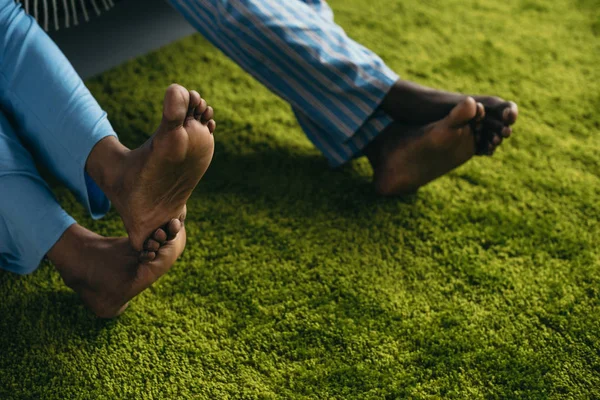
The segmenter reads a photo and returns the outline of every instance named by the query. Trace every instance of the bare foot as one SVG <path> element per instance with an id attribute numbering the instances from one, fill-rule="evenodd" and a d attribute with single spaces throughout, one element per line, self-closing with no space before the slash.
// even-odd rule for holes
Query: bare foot
<path id="1" fill-rule="evenodd" d="M 127 238 L 104 238 L 76 224 L 70 227 L 50 251 L 48 257 L 58 270 L 66 284 L 76 292 L 89 309 L 101 318 L 113 318 L 125 311 L 129 301 L 150 286 L 170 269 L 185 247 L 186 239 L 186 231 L 182 226 L 174 239 L 165 243 L 156 253 L 152 253 L 152 260 L 143 260 L 137 251 L 133 250 Z"/>
<path id="2" fill-rule="evenodd" d="M 398 122 L 421 125 L 433 122 L 443 118 L 459 103 L 469 96 L 461 94 L 442 91 L 422 86 L 412 82 L 399 80 L 394 85 L 382 103 L 382 109 Z M 477 102 L 483 104 L 486 114 L 484 119 L 475 127 L 477 144 L 476 153 L 481 154 L 491 155 L 501 143 L 503 139 L 508 138 L 512 133 L 512 125 L 516 122 L 518 115 L 518 109 L 515 103 L 493 96 L 472 96 Z"/>
<path id="3" fill-rule="evenodd" d="M 481 121 L 485 115 L 483 105 L 476 102 L 472 97 L 468 97 L 454 107 L 446 117 L 438 121 L 422 126 L 410 126 L 394 123 L 365 148 L 365 152 L 374 169 L 374 184 L 377 191 L 384 195 L 395 195 L 411 193 L 427 183 L 445 174 L 467 161 L 475 155 L 475 142 L 471 121 Z"/>
<path id="4" fill-rule="evenodd" d="M 212 159 L 214 148 L 213 132 L 216 126 L 213 118 L 213 110 L 196 91 L 189 91 L 181 86 L 174 84 L 167 89 L 164 100 L 162 121 L 153 136 L 142 146 L 132 151 L 125 148 L 113 137 L 105 138 L 94 147 L 87 161 L 86 170 L 110 199 L 123 221 L 133 249 L 139 251 L 152 249 L 153 241 L 162 242 L 155 236 L 158 228 L 167 233 L 166 225 L 173 219 L 185 220 L 185 205 L 189 197 L 207 169 Z"/>

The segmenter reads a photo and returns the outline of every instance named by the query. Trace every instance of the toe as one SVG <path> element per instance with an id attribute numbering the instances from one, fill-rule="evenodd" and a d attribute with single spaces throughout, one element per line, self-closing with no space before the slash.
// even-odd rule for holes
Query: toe
<path id="1" fill-rule="evenodd" d="M 156 252 L 150 251 L 142 251 L 138 259 L 140 263 L 145 263 L 153 261 L 156 257 Z"/>
<path id="2" fill-rule="evenodd" d="M 488 118 L 484 122 L 483 126 L 483 130 L 487 136 L 497 135 L 501 136 L 505 126 L 503 123 L 497 120 Z"/>
<path id="3" fill-rule="evenodd" d="M 477 104 L 472 97 L 467 97 L 452 109 L 449 115 L 445 119 L 446 124 L 451 128 L 455 129 L 460 128 L 464 126 L 472 120 L 477 114 Z"/>
<path id="4" fill-rule="evenodd" d="M 196 119 L 200 120 L 202 115 L 206 110 L 208 106 L 208 105 L 205 99 L 202 98 L 199 104 L 196 108 L 195 111 L 195 115 L 194 115 Z"/>
<path id="5" fill-rule="evenodd" d="M 207 126 L 211 134 L 215 131 L 216 127 L 216 122 L 212 119 L 208 121 Z"/>
<path id="6" fill-rule="evenodd" d="M 202 123 L 206 123 L 213 118 L 214 115 L 214 111 L 212 107 L 210 106 L 208 106 L 204 113 L 203 113 L 201 117 L 201 121 Z"/>
<path id="7" fill-rule="evenodd" d="M 166 91 L 163 103 L 163 120 L 172 128 L 181 125 L 185 119 L 189 108 L 190 98 L 190 92 L 182 86 L 177 84 L 171 84 Z"/>
<path id="8" fill-rule="evenodd" d="M 194 90 L 190 90 L 189 93 L 190 99 L 188 107 L 187 117 L 190 118 L 190 117 L 194 118 L 196 113 L 196 109 L 200 104 L 202 100 L 203 100 L 198 92 Z"/>
<path id="9" fill-rule="evenodd" d="M 472 129 L 476 136 L 476 143 L 478 140 L 478 138 L 481 138 L 481 133 L 483 125 L 483 121 L 485 117 L 485 109 L 483 105 L 483 104 L 478 102 L 476 105 L 476 113 L 475 117 L 471 120 L 470 124 Z"/>
<path id="10" fill-rule="evenodd" d="M 517 105 L 513 102 L 503 102 L 487 108 L 487 113 L 493 118 L 505 125 L 511 125 L 515 123 L 518 115 L 518 109 Z"/>
<path id="11" fill-rule="evenodd" d="M 162 229 L 157 229 L 154 233 L 152 237 L 152 239 L 153 239 L 159 243 L 160 245 L 164 244 L 167 240 L 167 233 Z"/>
<path id="12" fill-rule="evenodd" d="M 144 247 L 144 250 L 148 251 L 152 251 L 156 252 L 160 248 L 160 244 L 159 242 L 151 238 L 147 240 Z"/>
<path id="13" fill-rule="evenodd" d="M 476 122 L 480 122 L 484 119 L 485 115 L 485 108 L 482 103 L 478 102 L 477 103 L 476 105 L 477 107 L 476 115 L 474 119 Z"/>
<path id="14" fill-rule="evenodd" d="M 507 138 L 511 136 L 512 132 L 512 129 L 509 127 L 505 126 L 503 129 L 501 134 L 503 138 Z"/>
<path id="15" fill-rule="evenodd" d="M 498 145 L 500 145 L 504 136 L 505 129 L 511 129 L 504 126 L 500 121 L 490 118 L 486 118 L 483 122 L 481 131 L 478 132 L 478 136 L 480 136 L 480 140 L 477 145 L 477 153 L 491 155 Z"/>
<path id="16" fill-rule="evenodd" d="M 167 240 L 171 240 L 175 239 L 175 238 L 183 226 L 183 223 L 178 219 L 172 219 L 169 223 L 166 228 L 167 238 Z"/>

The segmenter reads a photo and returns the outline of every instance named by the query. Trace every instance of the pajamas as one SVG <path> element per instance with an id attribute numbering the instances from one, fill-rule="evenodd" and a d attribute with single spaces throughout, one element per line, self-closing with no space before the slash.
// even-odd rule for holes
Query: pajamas
<path id="1" fill-rule="evenodd" d="M 62 53 L 33 19 L 11 0 L 0 0 L 0 267 L 21 274 L 33 271 L 47 252 L 74 221 L 60 208 L 48 187 L 38 174 L 33 158 L 69 187 L 94 218 L 99 218 L 109 210 L 110 202 L 84 171 L 89 152 L 99 140 L 115 134 L 106 116 Z"/>
<path id="2" fill-rule="evenodd" d="M 393 120 L 382 111 L 378 110 L 379 105 L 398 77 L 377 55 L 347 37 L 343 29 L 333 22 L 333 13 L 324 0 L 168 0 L 199 32 L 229 57 L 271 90 L 291 104 L 301 126 L 308 137 L 327 158 L 332 166 L 339 166 L 360 154 L 363 148 Z"/>

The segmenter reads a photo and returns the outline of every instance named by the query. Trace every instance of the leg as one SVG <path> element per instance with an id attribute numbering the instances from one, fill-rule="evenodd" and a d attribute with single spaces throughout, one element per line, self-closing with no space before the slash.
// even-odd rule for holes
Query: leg
<path id="1" fill-rule="evenodd" d="M 106 116 L 62 53 L 31 17 L 25 14 L 18 4 L 10 0 L 0 0 L 0 104 L 14 119 L 19 135 L 39 160 L 73 191 L 94 218 L 98 218 L 108 211 L 110 205 L 108 199 L 85 172 L 86 158 L 97 142 L 107 137 L 116 136 Z"/>
<path id="2" fill-rule="evenodd" d="M 375 143 L 370 149 L 372 155 L 377 145 L 407 145 L 406 141 L 373 140 L 381 134 L 403 136 L 407 129 L 412 130 L 409 136 L 414 137 L 414 128 L 449 116 L 452 109 L 468 100 L 467 96 L 436 91 L 400 80 L 375 54 L 347 37 L 343 30 L 333 23 L 331 10 L 324 1 L 293 0 L 284 2 L 269 0 L 169 0 L 205 37 L 270 89 L 292 104 L 299 121 L 309 138 L 327 157 L 332 165 L 339 165 L 362 153 L 368 143 Z M 492 151 L 502 138 L 511 134 L 509 126 L 516 118 L 516 106 L 491 97 L 481 96 L 477 98 L 472 117 L 482 118 L 477 102 L 487 108 L 488 116 L 473 126 L 479 131 L 483 128 L 484 132 L 476 136 L 474 130 L 466 129 L 474 145 L 476 137 L 487 151 Z M 448 157 L 447 168 L 433 168 L 443 174 L 466 160 L 463 155 Z M 455 135 L 444 129 L 455 140 L 459 140 Z M 418 182 L 413 182 L 409 187 L 419 186 Z M 463 145 L 471 145 L 461 139 Z M 445 153 L 436 151 L 437 155 Z"/>
<path id="3" fill-rule="evenodd" d="M 405 80 L 397 80 L 382 102 L 381 108 L 396 121 L 411 124 L 426 124 L 442 119 L 450 113 L 453 108 L 468 97 L 461 94 L 447 92 L 426 87 Z M 511 126 L 516 122 L 518 111 L 516 104 L 493 96 L 473 96 L 475 100 L 483 105 L 488 117 L 483 120 L 478 130 L 477 137 L 477 154 L 492 154 L 504 138 L 508 138 L 512 132 Z M 333 23 L 333 13 L 325 0 L 300 0 L 307 4 L 328 23 Z"/>
<path id="4" fill-rule="evenodd" d="M 411 124 L 425 124 L 442 119 L 449 114 L 456 105 L 467 98 L 467 95 L 447 92 L 426 87 L 407 81 L 398 79 L 381 103 L 381 108 L 396 121 Z M 504 138 L 508 138 L 512 132 L 510 126 L 516 122 L 518 111 L 516 104 L 493 96 L 473 96 L 476 101 L 483 104 L 487 116 L 477 128 L 476 140 L 478 154 L 486 154 L 491 155 Z M 300 0 L 307 4 L 328 23 L 333 23 L 333 13 L 325 0 Z"/>
<path id="5" fill-rule="evenodd" d="M 346 143 L 362 129 L 369 132 L 374 129 L 383 129 L 393 121 L 382 113 L 375 113 L 386 94 L 399 77 L 386 66 L 380 58 L 349 38 L 340 27 L 332 23 L 324 3 L 320 6 L 311 1 L 311 5 L 295 0 L 282 2 L 273 0 L 220 1 L 214 0 L 169 0 L 171 4 L 209 40 L 271 90 L 292 104 L 303 128 L 319 127 L 319 131 L 312 129 L 307 131 L 308 136 L 325 153 L 332 165 L 337 166 L 360 154 L 361 150 L 357 145 L 365 145 L 364 138 L 357 139 L 351 143 Z M 323 12 L 317 13 L 317 6 Z M 372 135 L 364 133 L 365 138 Z"/>
<path id="6" fill-rule="evenodd" d="M 132 151 L 120 144 L 106 116 L 62 53 L 31 17 L 11 0 L 0 0 L 0 105 L 14 117 L 21 137 L 40 161 L 77 195 L 95 218 L 102 216 L 108 209 L 110 199 L 116 207 L 124 222 L 134 248 L 141 251 L 144 242 L 157 228 L 165 225 L 174 218 L 183 218 L 187 199 L 205 171 L 212 157 L 213 143 L 212 132 L 215 126 L 212 116 L 213 111 L 197 93 L 178 86 L 169 89 L 165 98 L 164 118 L 155 135 L 144 146 Z"/>
<path id="7" fill-rule="evenodd" d="M 53 263 L 67 284 L 79 294 L 87 306 L 100 317 L 113 317 L 123 311 L 128 301 L 149 286 L 168 271 L 183 250 L 186 240 L 185 231 L 181 224 L 169 228 L 175 235 L 173 240 L 161 246 L 160 250 L 141 255 L 131 249 L 127 238 L 104 238 L 81 227 L 60 207 L 47 185 L 38 174 L 33 159 L 22 143 L 4 114 L 0 112 L 0 185 L 2 192 L 0 199 L 0 268 L 20 274 L 27 274 L 35 270 L 46 255 Z"/>

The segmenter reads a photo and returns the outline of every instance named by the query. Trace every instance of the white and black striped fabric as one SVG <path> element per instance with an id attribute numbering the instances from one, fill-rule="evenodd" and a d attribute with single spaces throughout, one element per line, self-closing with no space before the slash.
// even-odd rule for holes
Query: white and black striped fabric
<path id="1" fill-rule="evenodd" d="M 52 29 L 57 30 L 62 27 L 67 28 L 78 25 L 81 22 L 87 22 L 94 15 L 99 15 L 113 7 L 116 0 L 14 0 L 18 3 L 22 3 L 25 12 L 34 17 L 46 32 Z"/>

